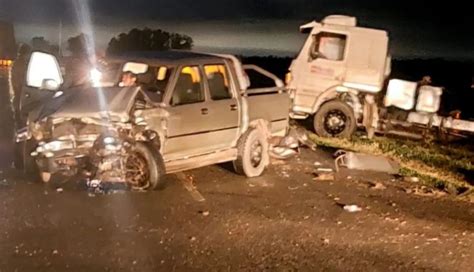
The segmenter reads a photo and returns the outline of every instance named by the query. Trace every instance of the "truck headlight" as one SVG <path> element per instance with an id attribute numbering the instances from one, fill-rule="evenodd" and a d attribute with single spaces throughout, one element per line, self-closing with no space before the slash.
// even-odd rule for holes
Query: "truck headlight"
<path id="1" fill-rule="evenodd" d="M 104 138 L 103 141 L 105 145 L 112 145 L 116 143 L 116 139 L 114 137 L 108 136 Z"/>
<path id="2" fill-rule="evenodd" d="M 47 152 L 47 151 L 51 152 L 55 152 L 67 149 L 73 149 L 74 147 L 73 143 L 70 141 L 54 141 L 47 143 L 42 146 L 38 147 L 38 151 Z"/>
<path id="3" fill-rule="evenodd" d="M 101 83 L 102 79 L 102 73 L 97 69 L 95 68 L 90 71 L 90 79 L 94 87 L 99 87 Z"/>

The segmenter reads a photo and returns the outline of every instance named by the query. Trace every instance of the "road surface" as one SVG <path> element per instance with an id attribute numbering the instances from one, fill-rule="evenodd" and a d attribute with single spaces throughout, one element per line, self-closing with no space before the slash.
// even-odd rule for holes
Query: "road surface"
<path id="1" fill-rule="evenodd" d="M 318 271 L 322 270 L 341 271 L 404 271 L 411 270 L 472 271 L 474 264 L 474 208 L 472 204 L 455 201 L 449 197 L 419 196 L 405 189 L 417 187 L 389 176 L 367 173 L 338 173 L 334 182 L 313 180 L 314 162 L 322 163 L 324 168 L 332 166 L 332 159 L 328 153 L 304 150 L 300 156 L 285 162 L 275 161 L 264 177 L 249 180 L 233 174 L 228 165 L 207 167 L 186 173 L 186 177 L 173 175 L 167 178 L 168 186 L 164 191 L 145 193 L 112 191 L 107 194 L 92 194 L 87 192 L 82 184 L 73 182 L 62 186 L 60 190 L 21 178 L 11 170 L 2 170 L 0 181 L 0 271 L 265 271 Z M 357 205 L 362 211 L 351 214 L 342 208 L 347 204 Z M 191 178 L 197 189 L 192 191 Z"/>

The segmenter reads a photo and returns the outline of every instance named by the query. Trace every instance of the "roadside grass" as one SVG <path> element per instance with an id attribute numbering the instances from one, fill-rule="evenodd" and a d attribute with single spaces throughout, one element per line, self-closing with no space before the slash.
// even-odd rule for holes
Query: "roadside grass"
<path id="1" fill-rule="evenodd" d="M 435 143 L 427 143 L 420 141 L 404 140 L 382 137 L 377 137 L 371 140 L 358 137 L 354 137 L 350 140 L 346 139 L 329 138 L 321 138 L 314 134 L 310 134 L 310 139 L 320 146 L 346 150 L 376 155 L 383 155 L 388 157 L 399 163 L 401 167 L 400 175 L 408 177 L 418 177 L 423 184 L 437 189 L 442 190 L 454 195 L 459 195 L 460 198 L 473 202 L 474 198 L 474 151 L 465 146 L 447 145 L 443 145 Z"/>

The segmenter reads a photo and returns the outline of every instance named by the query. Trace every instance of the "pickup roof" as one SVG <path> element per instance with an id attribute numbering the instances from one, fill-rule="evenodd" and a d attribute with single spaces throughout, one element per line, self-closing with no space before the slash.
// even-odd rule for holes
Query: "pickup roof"
<path id="1" fill-rule="evenodd" d="M 235 170 L 248 177 L 255 177 L 262 174 L 269 162 L 268 139 L 273 136 L 281 136 L 287 132 L 290 100 L 282 82 L 275 76 L 256 66 L 244 66 L 233 56 L 171 51 L 167 52 L 134 54 L 109 61 L 110 66 L 119 67 L 115 74 L 104 76 L 110 82 L 95 83 L 103 87 L 79 86 L 65 90 L 61 88 L 62 78 L 54 58 L 43 53 L 34 52 L 31 59 L 24 103 L 31 105 L 36 103 L 36 107 L 28 107 L 29 127 L 17 136 L 17 141 L 34 149 L 22 148 L 24 159 L 28 160 L 30 150 L 43 181 L 49 181 L 52 176 L 58 173 L 69 175 L 85 174 L 89 180 L 113 182 L 124 182 L 134 189 L 150 189 L 162 186 L 164 174 L 177 172 L 214 164 L 233 161 Z M 264 88 L 252 88 L 252 83 L 245 70 L 270 80 L 274 84 Z M 130 72 L 137 78 L 134 86 L 120 87 L 122 74 Z M 29 74 L 37 70 L 34 65 L 44 67 L 46 62 L 57 69 L 56 74 L 45 74 L 44 68 L 35 74 Z M 28 98 L 38 100 L 27 102 Z"/>

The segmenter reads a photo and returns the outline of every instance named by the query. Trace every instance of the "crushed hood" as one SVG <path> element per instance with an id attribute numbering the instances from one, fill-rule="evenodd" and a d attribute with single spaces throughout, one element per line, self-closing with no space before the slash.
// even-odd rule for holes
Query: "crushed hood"
<path id="1" fill-rule="evenodd" d="M 72 118 L 110 119 L 125 122 L 129 121 L 130 116 L 130 112 L 133 106 L 135 98 L 138 93 L 142 92 L 139 87 L 128 87 L 124 88 L 114 87 L 108 88 L 81 88 L 68 90 L 65 94 L 49 101 L 43 106 L 39 117 L 40 120 L 47 117 L 54 118 L 63 118 L 67 119 Z"/>

